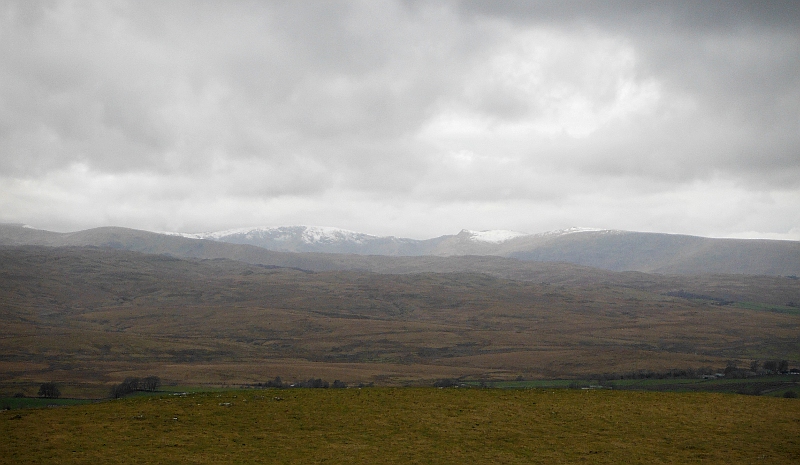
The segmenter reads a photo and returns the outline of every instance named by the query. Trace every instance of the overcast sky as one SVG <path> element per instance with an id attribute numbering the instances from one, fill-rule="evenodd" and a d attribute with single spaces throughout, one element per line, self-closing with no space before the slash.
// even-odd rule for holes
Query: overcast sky
<path id="1" fill-rule="evenodd" d="M 511 229 L 532 233 L 577 226 L 731 237 L 762 237 L 800 240 L 800 2 L 524 1 L 75 1 L 0 0 L 0 219 L 63 232 L 112 225 L 159 231 L 199 232 L 250 226 L 314 225 L 339 227 L 373 234 L 425 238 L 471 229 Z"/>

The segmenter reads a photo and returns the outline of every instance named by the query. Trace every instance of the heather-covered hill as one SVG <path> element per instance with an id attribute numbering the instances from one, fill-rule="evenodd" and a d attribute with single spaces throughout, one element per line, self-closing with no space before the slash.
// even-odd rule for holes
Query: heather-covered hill
<path id="1" fill-rule="evenodd" d="M 195 383 L 256 382 L 280 376 L 286 379 L 320 378 L 395 384 L 448 377 L 499 378 L 550 378 L 647 369 L 722 367 L 730 360 L 788 359 L 795 367 L 800 361 L 797 280 L 781 277 L 720 276 L 684 277 L 609 272 L 552 263 L 536 271 L 534 280 L 509 279 L 487 273 L 452 271 L 391 274 L 360 271 L 313 271 L 251 264 L 223 259 L 187 259 L 94 247 L 0 246 L 0 318 L 4 329 L 0 344 L 0 388 L 13 391 L 17 385 L 54 380 L 100 385 L 118 382 L 129 375 L 156 375 L 170 382 Z M 470 263 L 471 257 L 438 258 L 440 264 Z"/>

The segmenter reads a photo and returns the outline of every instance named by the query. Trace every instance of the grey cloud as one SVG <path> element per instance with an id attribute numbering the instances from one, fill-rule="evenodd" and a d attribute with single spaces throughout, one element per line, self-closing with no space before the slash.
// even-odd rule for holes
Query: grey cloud
<path id="1" fill-rule="evenodd" d="M 783 170 L 796 170 L 797 148 L 800 144 L 800 51 L 800 6 L 795 2 L 664 2 L 648 3 L 624 2 L 458 2 L 465 14 L 503 18 L 517 23 L 556 24 L 578 30 L 582 27 L 594 27 L 624 38 L 634 45 L 639 59 L 638 73 L 652 75 L 662 83 L 665 92 L 690 101 L 697 106 L 695 121 L 667 122 L 667 128 L 654 129 L 648 140 L 675 160 L 681 171 L 675 175 L 689 175 L 718 170 L 733 172 L 749 178 L 760 172 L 769 177 Z M 650 147 L 634 135 L 618 154 L 608 157 L 609 167 L 619 166 L 638 152 L 643 162 Z M 603 168 L 590 162 L 586 168 Z M 659 165 L 647 162 L 652 169 Z"/>
<path id="2" fill-rule="evenodd" d="M 239 3 L 231 11 L 209 3 L 199 4 L 200 13 L 189 14 L 189 25 L 182 23 L 182 14 L 193 10 L 193 3 L 158 14 L 176 30 L 161 25 L 155 33 L 142 30 L 142 18 L 116 17 L 119 12 L 100 7 L 87 7 L 57 21 L 43 18 L 36 31 L 17 31 L 19 37 L 33 36 L 41 39 L 19 49 L 5 51 L 34 66 L 45 65 L 45 69 L 8 69 L 27 87 L 13 93 L 22 99 L 9 113 L 26 116 L 40 129 L 49 130 L 60 145 L 78 147 L 55 154 L 44 148 L 33 155 L 55 167 L 83 160 L 108 170 L 134 169 L 146 161 L 152 169 L 168 169 L 173 166 L 163 160 L 164 152 L 191 151 L 192 155 L 180 168 L 208 159 L 208 150 L 222 150 L 234 158 L 243 144 L 247 156 L 268 156 L 276 149 L 268 141 L 276 139 L 300 145 L 310 139 L 341 139 L 342 134 L 365 138 L 400 136 L 414 130 L 445 83 L 425 68 L 416 69 L 392 58 L 403 44 L 395 40 L 388 43 L 378 30 L 364 37 L 346 30 L 346 7 L 329 8 L 315 1 L 296 9 L 283 4 L 274 11 L 256 11 L 254 21 Z M 90 27 L 91 23 L 122 23 L 123 37 Z M 32 134 L 36 129 L 7 123 L 7 131 Z M 290 155 L 293 147 L 283 147 Z"/>
<path id="3" fill-rule="evenodd" d="M 596 224 L 625 220 L 621 210 L 650 207 L 627 200 L 638 195 L 663 212 L 668 201 L 694 192 L 698 183 L 718 192 L 775 193 L 780 206 L 798 199 L 800 122 L 800 19 L 796 2 L 744 2 L 442 2 L 258 2 L 254 1 L 88 2 L 6 2 L 0 9 L 0 181 L 6 181 L 3 220 L 25 221 L 25 209 L 70 215 L 70 199 L 85 208 L 109 189 L 129 207 L 115 212 L 113 202 L 94 201 L 103 212 L 74 222 L 84 225 L 108 218 L 134 224 L 187 224 L 199 226 L 210 202 L 208 223 L 225 227 L 233 212 L 244 216 L 236 226 L 287 220 L 318 224 L 317 215 L 349 222 L 344 227 L 376 226 L 364 211 L 388 210 L 381 218 L 396 225 L 413 220 L 441 231 L 432 218 L 470 219 L 493 208 L 514 218 L 532 210 L 548 212 L 540 227 L 588 224 L 578 218 L 588 214 Z M 740 224 L 721 217 L 719 228 L 755 228 L 760 202 L 742 202 L 752 206 Z M 648 227 L 675 223 L 675 210 L 653 215 Z M 786 219 L 775 220 L 781 208 L 764 209 L 764 221 L 786 230 Z M 603 198 L 602 208 L 581 208 L 579 200 Z M 131 194 L 141 182 L 149 192 Z M 703 213 L 709 199 L 695 199 Z"/>
<path id="4" fill-rule="evenodd" d="M 701 2 L 689 0 L 675 0 L 667 2 L 645 2 L 634 0 L 613 0 L 602 2 L 587 0 L 550 1 L 546 0 L 512 0 L 501 2 L 486 2 L 479 0 L 454 1 L 462 13 L 469 16 L 482 15 L 497 17 L 516 22 L 560 23 L 567 22 L 596 24 L 618 30 L 636 30 L 640 32 L 657 33 L 663 30 L 676 30 L 680 32 L 705 31 L 729 31 L 733 28 L 751 27 L 792 30 L 800 20 L 800 7 L 792 0 L 775 0 L 768 2 L 754 2 L 746 0 L 716 0 Z"/>

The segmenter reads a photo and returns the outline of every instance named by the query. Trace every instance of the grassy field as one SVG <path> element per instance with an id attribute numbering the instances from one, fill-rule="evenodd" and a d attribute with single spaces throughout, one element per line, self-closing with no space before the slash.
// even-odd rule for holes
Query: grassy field
<path id="1" fill-rule="evenodd" d="M 618 391 L 394 388 L 340 389 L 250 390 L 141 397 L 71 407 L 0 412 L 0 463 L 467 463 L 685 463 L 702 461 L 712 463 L 795 463 L 800 454 L 800 400 L 701 393 L 663 393 Z"/>
<path id="2" fill-rule="evenodd" d="M 92 402 L 91 400 L 83 399 L 55 399 L 37 398 L 25 397 L 21 398 L 15 397 L 9 398 L 0 398 L 0 408 L 7 409 L 17 409 L 38 408 L 45 407 L 78 405 Z"/>
<path id="3" fill-rule="evenodd" d="M 774 312 L 790 314 L 795 316 L 800 315 L 800 307 L 794 306 L 776 305 L 772 305 L 760 303 L 750 302 L 737 302 L 735 305 L 739 308 L 761 311 L 770 311 Z"/>
<path id="4" fill-rule="evenodd" d="M 481 386 L 492 388 L 511 389 L 539 388 L 544 389 L 583 388 L 609 388 L 619 390 L 626 390 L 672 392 L 712 392 L 737 394 L 762 395 L 782 397 L 788 390 L 800 394 L 800 376 L 792 375 L 767 375 L 739 379 L 721 378 L 714 379 L 688 378 L 664 378 L 600 380 L 591 379 L 575 380 L 540 380 L 496 381 L 482 382 L 472 381 L 464 384 L 474 387 Z"/>

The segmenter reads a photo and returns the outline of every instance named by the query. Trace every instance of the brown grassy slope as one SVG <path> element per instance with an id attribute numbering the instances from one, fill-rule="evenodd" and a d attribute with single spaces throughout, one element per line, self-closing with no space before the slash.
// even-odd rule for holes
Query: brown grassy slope
<path id="1" fill-rule="evenodd" d="M 800 411 L 797 400 L 713 394 L 679 394 L 560 390 L 556 391 L 520 390 L 430 389 L 256 390 L 120 400 L 66 408 L 0 412 L 0 463 L 320 463 L 650 463 L 794 463 L 800 452 Z"/>
<path id="2" fill-rule="evenodd" d="M 0 344 L 0 380 L 8 385 L 48 381 L 114 383 L 129 375 L 155 374 L 169 381 L 190 383 L 255 382 L 280 375 L 288 380 L 325 375 L 327 379 L 397 382 L 467 375 L 477 377 L 558 377 L 648 369 L 724 366 L 726 360 L 780 358 L 800 362 L 799 322 L 797 314 L 750 310 L 661 295 L 673 286 L 672 278 L 599 272 L 614 277 L 608 282 L 583 277 L 570 281 L 566 273 L 541 276 L 563 284 L 508 280 L 475 273 L 432 273 L 393 275 L 358 272 L 311 272 L 255 266 L 226 260 L 191 261 L 108 249 L 23 247 L 0 249 L 0 316 L 4 325 Z M 734 289 L 737 282 L 751 298 L 776 293 L 793 298 L 797 282 L 783 278 L 703 277 L 706 288 Z"/>

